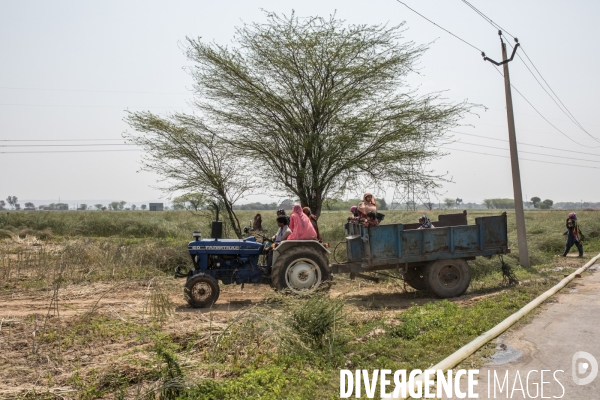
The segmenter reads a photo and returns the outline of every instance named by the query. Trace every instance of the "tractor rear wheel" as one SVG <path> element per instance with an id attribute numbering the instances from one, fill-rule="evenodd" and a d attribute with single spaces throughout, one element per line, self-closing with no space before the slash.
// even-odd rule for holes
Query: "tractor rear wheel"
<path id="1" fill-rule="evenodd" d="M 321 252 L 315 248 L 307 246 L 297 246 L 286 251 L 278 257 L 273 267 L 272 280 L 273 286 L 279 291 L 288 290 L 295 294 L 307 294 L 312 293 L 325 281 L 330 279 L 327 257 Z"/>
<path id="2" fill-rule="evenodd" d="M 428 286 L 425 280 L 425 272 L 423 266 L 416 267 L 409 267 L 405 273 L 403 273 L 403 278 L 407 285 L 408 285 L 415 289 L 424 291 L 428 290 Z"/>
<path id="3" fill-rule="evenodd" d="M 213 305 L 218 299 L 220 292 L 219 284 L 216 279 L 209 275 L 203 273 L 199 273 L 188 278 L 184 290 L 184 297 L 191 306 L 195 308 L 202 308 Z"/>
<path id="4" fill-rule="evenodd" d="M 424 277 L 429 289 L 436 295 L 442 298 L 448 298 L 460 296 L 466 291 L 470 283 L 471 278 L 470 269 L 466 261 L 462 259 L 445 259 L 435 261 L 429 264 L 425 269 Z"/>

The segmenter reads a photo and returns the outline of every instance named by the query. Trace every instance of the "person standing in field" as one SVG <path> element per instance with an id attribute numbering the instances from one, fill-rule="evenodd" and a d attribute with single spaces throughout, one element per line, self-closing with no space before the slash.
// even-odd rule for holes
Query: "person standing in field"
<path id="1" fill-rule="evenodd" d="M 583 247 L 581 243 L 582 237 L 583 236 L 581 232 L 578 224 L 577 217 L 575 213 L 570 213 L 566 221 L 566 225 L 567 231 L 563 234 L 568 236 L 567 238 L 565 250 L 562 257 L 566 257 L 570 250 L 573 245 L 575 245 L 579 251 L 579 257 L 583 257 Z"/>

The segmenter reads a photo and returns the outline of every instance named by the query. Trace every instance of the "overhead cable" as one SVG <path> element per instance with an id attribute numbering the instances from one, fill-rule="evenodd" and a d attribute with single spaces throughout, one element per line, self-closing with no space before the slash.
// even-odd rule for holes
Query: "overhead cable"
<path id="1" fill-rule="evenodd" d="M 101 146 L 135 146 L 135 144 L 123 143 L 118 144 L 110 143 L 104 144 L 100 144 L 94 143 L 96 144 L 24 144 L 12 145 L 14 144 L 6 145 L 0 144 L 0 148 L 15 147 L 80 147 Z"/>
<path id="2" fill-rule="evenodd" d="M 572 160 L 574 158 L 572 157 L 562 156 L 546 154 L 542 153 L 531 152 L 527 151 L 519 150 L 519 153 L 523 153 L 551 157 L 555 158 L 568 159 Z M 458 141 L 457 144 L 463 144 L 481 147 L 490 148 L 509 151 L 509 149 L 500 148 L 498 147 L 485 145 L 466 142 Z M 596 163 L 600 163 L 600 160 L 578 159 L 578 161 L 592 162 Z"/>
<path id="3" fill-rule="evenodd" d="M 119 141 L 124 139 L 122 138 L 118 139 L 0 139 L 0 142 L 63 142 L 84 141 Z"/>
<path id="4" fill-rule="evenodd" d="M 510 36 L 514 38 L 514 36 L 497 24 L 474 6 L 466 0 L 462 0 L 463 2 L 484 19 L 493 26 L 493 27 L 506 33 Z"/>
<path id="5" fill-rule="evenodd" d="M 600 141 L 596 137 L 589 133 L 577 119 L 573 116 L 560 99 L 555 93 L 545 80 L 544 81 L 548 87 L 555 96 L 551 95 L 529 67 L 523 58 L 517 53 L 517 55 L 519 58 L 536 81 L 545 92 L 552 100 L 563 113 L 578 127 L 590 137 L 596 141 Z M 512 46 L 509 42 L 509 46 L 513 47 Z M 532 61 L 527 57 L 530 62 Z M 540 77 L 544 78 L 540 74 Z M 539 73 L 536 68 L 537 73 Z"/>
<path id="6" fill-rule="evenodd" d="M 600 169 L 600 167 L 595 167 L 579 165 L 552 162 L 537 160 L 520 158 L 519 156 L 519 161 L 527 161 L 557 165 L 568 166 L 572 167 L 583 168 Z M 497 157 L 506 158 L 510 158 L 510 156 L 506 156 L 494 154 L 485 153 L 466 150 L 456 149 L 455 148 L 439 147 L 442 149 L 469 153 L 478 154 Z"/>
<path id="7" fill-rule="evenodd" d="M 59 150 L 43 151 L 18 151 L 4 152 L 0 152 L 0 154 L 22 154 L 45 153 L 88 153 L 111 152 L 124 152 L 143 151 L 140 149 L 129 149 L 125 150 L 67 150 L 63 151 Z"/>
<path id="8" fill-rule="evenodd" d="M 530 144 L 521 142 L 517 142 L 519 145 L 537 147 L 552 150 L 557 150 L 562 152 L 566 152 L 580 154 L 596 156 L 600 156 L 600 154 L 594 153 L 590 153 L 577 151 L 558 148 L 550 147 L 539 145 Z M 491 138 L 486 136 L 467 133 L 449 130 L 448 132 L 464 135 L 476 137 L 485 139 L 506 142 L 509 140 L 503 139 Z"/>
<path id="9" fill-rule="evenodd" d="M 42 91 L 52 91 L 75 92 L 80 92 L 103 93 L 112 93 L 135 94 L 190 94 L 183 92 L 163 92 L 141 91 L 128 91 L 106 90 L 100 90 L 78 89 L 62 89 L 40 88 L 14 87 L 0 86 L 0 89 L 9 90 L 19 90 Z"/>
<path id="10" fill-rule="evenodd" d="M 436 23 L 426 17 L 410 7 L 405 3 L 403 1 L 397 0 L 396 1 L 403 5 L 410 10 L 429 22 L 448 33 L 461 41 L 466 44 L 480 52 L 482 52 L 482 50 L 463 39 L 446 29 L 442 27 Z"/>
<path id="11" fill-rule="evenodd" d="M 558 128 L 553 124 L 542 114 L 537 109 L 511 82 L 511 87 L 538 113 L 545 121 L 564 136 L 566 137 L 573 142 L 581 146 L 586 147 L 590 147 L 595 148 L 600 147 L 600 145 L 598 146 L 591 146 L 583 144 L 578 142 L 570 136 L 568 135 Z M 496 67 L 495 70 L 502 76 L 504 76 Z M 597 138 L 596 140 L 592 135 L 592 139 L 593 137 L 597 142 Z"/>

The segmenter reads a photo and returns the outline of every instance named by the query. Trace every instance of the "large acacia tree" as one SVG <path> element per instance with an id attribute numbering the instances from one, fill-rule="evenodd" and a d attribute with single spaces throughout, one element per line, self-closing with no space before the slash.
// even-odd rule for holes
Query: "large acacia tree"
<path id="1" fill-rule="evenodd" d="M 220 135 L 233 146 L 243 151 L 244 155 L 258 161 L 269 173 L 265 174 L 274 187 L 292 193 L 319 215 L 324 199 L 338 195 L 357 185 L 412 180 L 435 182 L 435 174 L 414 175 L 411 165 L 425 163 L 440 155 L 437 149 L 445 131 L 456 124 L 469 107 L 466 103 L 453 104 L 444 101 L 439 93 L 419 94 L 408 87 L 405 79 L 427 47 L 402 40 L 402 26 L 349 25 L 335 18 L 299 18 L 293 14 L 289 17 L 268 13 L 266 23 L 250 23 L 238 28 L 231 47 L 187 37 L 187 57 L 195 63 L 191 71 L 195 84 L 195 104 L 201 113 L 219 127 Z"/>

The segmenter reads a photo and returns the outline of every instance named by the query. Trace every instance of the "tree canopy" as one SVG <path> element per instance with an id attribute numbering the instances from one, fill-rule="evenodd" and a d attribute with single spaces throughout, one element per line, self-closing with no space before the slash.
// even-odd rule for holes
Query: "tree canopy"
<path id="1" fill-rule="evenodd" d="M 441 178 L 421 167 L 441 155 L 438 150 L 447 129 L 454 127 L 470 107 L 469 103 L 449 103 L 439 93 L 421 94 L 408 86 L 406 79 L 427 47 L 403 39 L 403 25 L 351 25 L 333 16 L 303 18 L 267 13 L 265 23 L 247 23 L 238 28 L 231 47 L 188 37 L 186 55 L 194 64 L 189 69 L 194 81 L 196 115 L 176 114 L 160 117 L 147 112 L 130 113 L 126 121 L 143 136 L 126 136 L 146 150 L 145 168 L 155 170 L 169 182 L 169 190 L 198 190 L 203 184 L 206 188 L 203 194 L 223 202 L 235 227 L 230 205 L 253 186 L 248 183 L 260 177 L 262 186 L 291 195 L 319 215 L 325 199 L 338 198 L 349 189 L 355 192 L 367 187 L 394 185 L 409 181 L 433 186 Z M 251 180 L 237 162 L 259 166 Z"/>
<path id="2" fill-rule="evenodd" d="M 434 175 L 413 176 L 411 165 L 426 163 L 439 155 L 436 145 L 442 138 L 445 130 L 455 125 L 469 107 L 464 103 L 454 104 L 445 102 L 438 93 L 418 95 L 408 87 L 405 79 L 427 47 L 402 40 L 402 25 L 390 27 L 383 25 L 349 25 L 333 16 L 328 19 L 319 17 L 299 18 L 294 14 L 288 17 L 267 13 L 267 23 L 250 23 L 238 28 L 231 47 L 188 38 L 187 57 L 196 63 L 192 70 L 196 94 L 195 106 L 219 126 L 222 135 L 251 159 L 260 161 L 269 171 L 269 182 L 277 188 L 292 193 L 319 215 L 324 198 L 334 197 L 352 186 L 377 184 L 385 181 L 398 182 L 409 179 L 434 180 Z"/>

